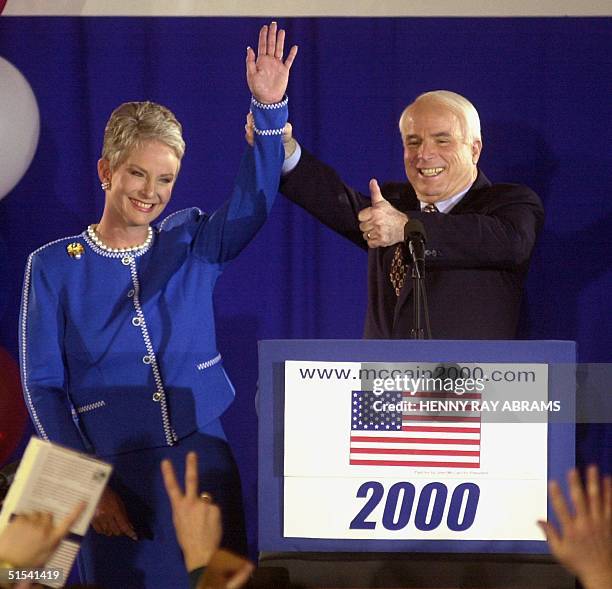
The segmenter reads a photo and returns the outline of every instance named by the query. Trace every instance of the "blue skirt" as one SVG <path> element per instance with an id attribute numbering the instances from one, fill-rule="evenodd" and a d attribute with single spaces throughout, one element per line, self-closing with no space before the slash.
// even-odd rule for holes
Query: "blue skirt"
<path id="1" fill-rule="evenodd" d="M 189 451 L 197 451 L 198 457 L 200 492 L 206 491 L 212 494 L 222 513 L 224 531 L 222 546 L 240 554 L 246 554 L 246 536 L 239 474 L 228 443 L 219 437 L 196 432 L 180 440 L 176 446 L 156 448 L 134 451 L 104 459 L 112 463 L 114 468 L 110 485 L 124 501 L 130 519 L 139 538 L 136 542 L 124 536 L 108 537 L 97 533 L 91 528 L 84 539 L 78 559 L 79 572 L 83 583 L 96 585 L 104 589 L 150 589 L 187 588 L 189 584 L 180 548 L 177 542 L 172 521 L 172 513 L 160 470 L 161 459 L 171 459 L 183 490 L 185 457 Z"/>

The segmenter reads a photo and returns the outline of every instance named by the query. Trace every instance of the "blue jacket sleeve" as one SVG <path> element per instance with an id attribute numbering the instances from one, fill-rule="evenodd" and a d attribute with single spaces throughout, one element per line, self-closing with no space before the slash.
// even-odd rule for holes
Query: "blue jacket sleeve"
<path id="1" fill-rule="evenodd" d="M 248 147 L 242 159 L 231 198 L 208 218 L 206 222 L 200 227 L 194 241 L 194 252 L 208 262 L 223 264 L 235 258 L 250 241 L 266 220 L 278 191 L 281 169 L 284 158 L 281 136 L 283 127 L 287 121 L 287 98 L 281 102 L 273 105 L 262 105 L 253 99 L 251 106 L 256 128 L 254 147 Z"/>
<path id="2" fill-rule="evenodd" d="M 57 280 L 46 274 L 43 260 L 35 253 L 28 258 L 24 280 L 19 335 L 21 373 L 25 402 L 38 435 L 44 439 L 60 443 L 80 451 L 87 451 L 79 431 L 72 418 L 72 410 L 66 391 L 66 381 L 63 348 L 63 340 L 65 320 L 60 300 Z"/>

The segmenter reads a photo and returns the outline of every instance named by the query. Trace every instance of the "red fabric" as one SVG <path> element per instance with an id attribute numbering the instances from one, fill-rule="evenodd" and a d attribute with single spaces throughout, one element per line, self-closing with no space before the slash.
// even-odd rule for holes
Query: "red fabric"
<path id="1" fill-rule="evenodd" d="M 0 347 L 0 467 L 6 462 L 15 450 L 25 432 L 27 417 L 27 412 L 23 399 L 18 364 L 4 348 Z M 5 3 L 0 0 L 0 7 Z"/>

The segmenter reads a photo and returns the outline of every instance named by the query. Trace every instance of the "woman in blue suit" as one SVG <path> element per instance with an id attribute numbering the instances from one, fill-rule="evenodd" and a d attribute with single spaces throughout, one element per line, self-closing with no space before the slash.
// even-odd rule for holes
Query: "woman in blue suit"
<path id="1" fill-rule="evenodd" d="M 98 173 L 106 197 L 102 219 L 78 235 L 48 243 L 30 255 L 25 274 L 20 327 L 21 369 L 26 403 L 39 436 L 102 457 L 114 464 L 113 477 L 100 502 L 90 531 L 82 546 L 79 564 L 84 581 L 110 587 L 186 587 L 188 581 L 172 526 L 171 512 L 158 468 L 162 458 L 181 466 L 188 451 L 196 450 L 200 458 L 200 489 L 212 495 L 223 511 L 226 547 L 243 552 L 245 545 L 240 486 L 237 469 L 218 418 L 233 400 L 234 390 L 225 373 L 216 347 L 212 297 L 215 282 L 225 267 L 247 245 L 267 217 L 277 191 L 284 154 L 280 139 L 287 117 L 286 84 L 298 48 L 293 47 L 283 63 L 284 32 L 273 23 L 260 31 L 257 59 L 252 48 L 247 50 L 247 81 L 252 94 L 251 106 L 258 140 L 243 157 L 231 198 L 211 216 L 195 208 L 176 212 L 154 226 L 170 199 L 185 148 L 180 124 L 168 108 L 149 102 L 129 102 L 115 109 L 107 123 Z"/>

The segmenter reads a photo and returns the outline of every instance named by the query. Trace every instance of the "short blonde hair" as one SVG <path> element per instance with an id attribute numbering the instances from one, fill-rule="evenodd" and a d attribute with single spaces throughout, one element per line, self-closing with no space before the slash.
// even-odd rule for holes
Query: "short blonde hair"
<path id="1" fill-rule="evenodd" d="M 447 90 L 437 90 L 424 93 L 418 96 L 415 101 L 406 107 L 402 113 L 399 123 L 400 132 L 402 133 L 405 120 L 413 107 L 423 102 L 428 102 L 437 104 L 447 109 L 455 114 L 459 120 L 462 129 L 463 137 L 468 143 L 472 143 L 476 140 L 481 141 L 481 134 L 480 119 L 477 110 L 471 102 L 461 95 Z"/>
<path id="2" fill-rule="evenodd" d="M 150 101 L 142 102 L 127 102 L 122 104 L 113 111 L 105 128 L 102 152 L 102 158 L 107 159 L 112 170 L 120 165 L 134 148 L 138 148 L 148 141 L 160 141 L 172 149 L 180 163 L 185 151 L 185 143 L 182 136 L 182 126 L 171 111 L 166 107 Z"/>

